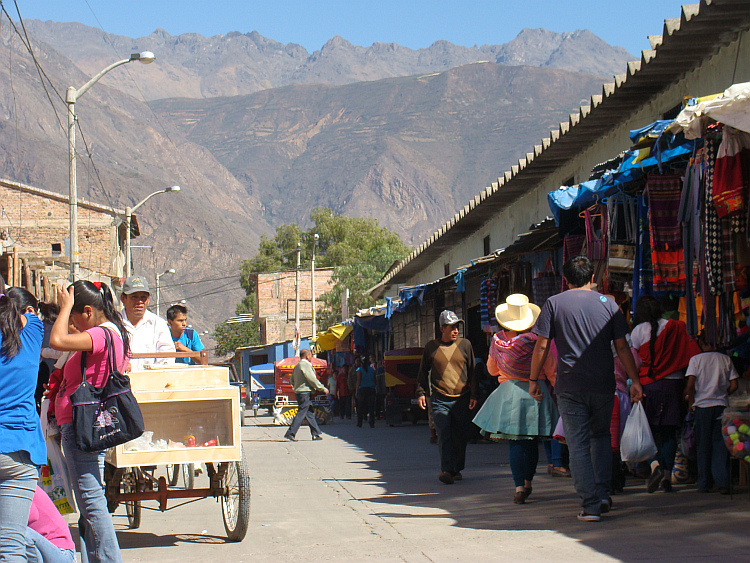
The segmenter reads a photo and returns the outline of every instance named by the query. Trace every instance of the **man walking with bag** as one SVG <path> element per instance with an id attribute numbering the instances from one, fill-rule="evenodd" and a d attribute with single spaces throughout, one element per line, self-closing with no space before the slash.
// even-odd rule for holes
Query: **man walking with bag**
<path id="1" fill-rule="evenodd" d="M 642 392 L 633 356 L 625 337 L 629 331 L 626 320 L 614 301 L 592 290 L 594 268 L 587 256 L 576 256 L 567 261 L 563 267 L 563 274 L 569 285 L 569 290 L 549 298 L 543 307 L 533 330 L 538 336 L 532 358 L 529 392 L 534 399 L 541 400 L 541 393 L 538 381 L 542 367 L 549 352 L 549 340 L 554 338 L 558 353 L 558 367 L 556 383 L 556 394 L 570 454 L 570 466 L 575 487 L 583 509 L 578 516 L 579 521 L 600 522 L 600 514 L 611 509 L 610 486 L 612 461 L 610 441 L 610 423 L 613 411 L 615 386 L 614 363 L 611 347 L 613 341 L 616 352 L 632 382 L 630 392 L 633 403 L 641 400 Z"/>
<path id="2" fill-rule="evenodd" d="M 295 392 L 298 410 L 289 429 L 284 436 L 287 440 L 296 441 L 296 434 L 303 421 L 307 419 L 312 435 L 312 440 L 322 440 L 322 433 L 319 427 L 314 413 L 311 409 L 311 394 L 314 390 L 329 393 L 327 388 L 318 380 L 311 362 L 312 354 L 309 349 L 301 349 L 300 354 L 300 359 L 293 371 L 291 378 L 291 382 Z"/>

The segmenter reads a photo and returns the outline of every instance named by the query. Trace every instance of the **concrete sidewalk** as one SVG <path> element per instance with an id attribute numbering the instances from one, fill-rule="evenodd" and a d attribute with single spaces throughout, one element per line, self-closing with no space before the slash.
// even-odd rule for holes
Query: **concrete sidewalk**
<path id="1" fill-rule="evenodd" d="M 243 428 L 243 442 L 252 475 L 251 525 L 246 540 L 238 544 L 225 542 L 219 505 L 209 498 L 165 513 L 145 511 L 140 530 L 125 530 L 124 510 L 119 508 L 115 518 L 125 561 L 202 561 L 210 558 L 231 561 L 278 561 L 304 559 L 310 561 L 481 561 L 500 558 L 512 561 L 668 561 L 677 559 L 747 561 L 750 556 L 750 503 L 746 489 L 732 498 L 715 494 L 699 494 L 693 486 L 675 486 L 677 492 L 646 494 L 643 481 L 629 481 L 624 494 L 614 497 L 614 510 L 599 523 L 578 522 L 575 517 L 579 509 L 570 479 L 548 477 L 542 453 L 533 493 L 525 505 L 512 504 L 513 488 L 505 444 L 470 444 L 464 480 L 448 487 L 438 481 L 438 454 L 425 425 L 389 427 L 379 420 L 375 429 L 357 427 L 351 420 L 324 426 L 325 440 L 313 443 L 305 426 L 298 432 L 299 443 L 283 440 L 284 427 L 274 426 L 270 417 L 247 418 L 250 426 Z"/>

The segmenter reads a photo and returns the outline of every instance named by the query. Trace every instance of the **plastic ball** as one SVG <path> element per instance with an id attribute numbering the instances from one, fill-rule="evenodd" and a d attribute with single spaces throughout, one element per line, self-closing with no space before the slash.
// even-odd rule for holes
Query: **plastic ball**
<path id="1" fill-rule="evenodd" d="M 735 433 L 730 434 L 729 438 L 730 437 L 734 443 L 737 443 L 739 440 L 739 435 L 737 432 L 733 432 Z"/>
<path id="2" fill-rule="evenodd" d="M 730 435 L 737 432 L 737 427 L 733 425 L 728 425 L 727 430 Z"/>
<path id="3" fill-rule="evenodd" d="M 747 425 L 749 424 L 743 424 L 738 427 L 738 431 L 741 433 L 746 434 L 750 433 L 750 426 Z"/>
<path id="4" fill-rule="evenodd" d="M 743 424 L 745 422 L 741 419 L 737 418 L 732 421 L 734 426 L 739 426 Z"/>
<path id="5" fill-rule="evenodd" d="M 733 446 L 733 442 L 731 438 L 730 437 L 726 437 L 725 443 L 727 447 L 727 448 L 731 449 Z"/>
<path id="6" fill-rule="evenodd" d="M 744 460 L 749 463 L 750 463 L 750 455 L 746 455 L 748 456 L 745 456 Z"/>
<path id="7" fill-rule="evenodd" d="M 743 442 L 739 442 L 734 446 L 736 451 L 739 452 L 743 451 L 745 448 L 745 446 Z"/>

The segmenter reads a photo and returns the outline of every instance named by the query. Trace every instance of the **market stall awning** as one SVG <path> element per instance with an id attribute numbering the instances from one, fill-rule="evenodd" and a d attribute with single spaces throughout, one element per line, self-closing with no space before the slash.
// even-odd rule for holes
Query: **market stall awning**
<path id="1" fill-rule="evenodd" d="M 707 120 L 711 120 L 723 123 L 742 131 L 750 133 L 750 82 L 733 84 L 722 93 L 709 99 L 698 100 L 695 104 L 685 107 L 676 118 L 670 130 L 674 132 L 684 132 L 686 139 L 693 139 L 701 137 Z"/>
<path id="2" fill-rule="evenodd" d="M 339 342 L 345 339 L 352 331 L 353 327 L 349 325 L 338 324 L 328 328 L 326 332 L 319 332 L 315 344 L 320 351 L 331 350 L 336 348 Z"/>

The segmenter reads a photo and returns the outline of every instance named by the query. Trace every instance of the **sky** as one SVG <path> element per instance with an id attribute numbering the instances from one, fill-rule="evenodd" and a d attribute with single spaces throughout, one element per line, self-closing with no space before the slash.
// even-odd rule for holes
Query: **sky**
<path id="1" fill-rule="evenodd" d="M 625 2 L 605 0 L 319 0 L 315 2 L 299 0 L 214 0 L 210 2 L 192 0 L 16 0 L 23 18 L 66 22 L 75 21 L 116 34 L 135 38 L 147 35 L 161 27 L 172 35 L 195 33 L 208 36 L 237 31 L 244 33 L 255 31 L 268 38 L 284 43 L 298 43 L 312 53 L 337 34 L 356 45 L 369 46 L 374 42 L 392 42 L 414 49 L 427 47 L 438 39 L 464 46 L 502 44 L 514 38 L 522 28 L 541 28 L 557 32 L 569 32 L 587 28 L 610 44 L 623 47 L 635 56 L 650 47 L 646 36 L 662 34 L 664 18 L 679 18 L 681 1 L 675 0 L 629 0 Z M 15 16 L 14 0 L 4 0 L 5 8 Z"/>

